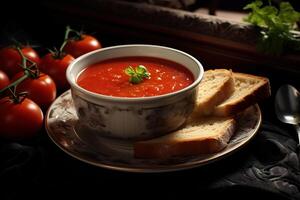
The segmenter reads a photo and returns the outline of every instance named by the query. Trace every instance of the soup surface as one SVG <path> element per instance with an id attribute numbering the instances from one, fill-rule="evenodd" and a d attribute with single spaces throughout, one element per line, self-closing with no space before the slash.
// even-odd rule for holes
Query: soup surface
<path id="1" fill-rule="evenodd" d="M 183 66 L 177 63 L 167 60 L 148 57 L 123 57 L 119 58 L 106 60 L 89 66 L 79 74 L 77 81 L 78 85 L 85 89 L 95 93 L 112 96 L 121 97 L 144 97 L 155 96 L 170 93 L 184 88 L 191 84 L 194 80 L 192 73 Z M 134 68 L 140 65 L 144 65 L 150 74 L 150 78 L 144 78 L 140 83 L 134 84 L 130 82 L 130 76 L 125 73 L 125 69 L 130 66 Z"/>

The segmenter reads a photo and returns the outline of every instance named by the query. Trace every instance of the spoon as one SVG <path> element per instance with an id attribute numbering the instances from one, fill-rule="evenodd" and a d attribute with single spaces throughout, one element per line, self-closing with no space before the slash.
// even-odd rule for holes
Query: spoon
<path id="1" fill-rule="evenodd" d="M 275 101 L 275 110 L 277 117 L 280 121 L 284 123 L 293 124 L 298 134 L 298 148 L 300 144 L 300 125 L 299 127 L 300 119 L 300 94 L 297 89 L 290 85 L 282 85 L 278 90 L 276 94 Z"/>

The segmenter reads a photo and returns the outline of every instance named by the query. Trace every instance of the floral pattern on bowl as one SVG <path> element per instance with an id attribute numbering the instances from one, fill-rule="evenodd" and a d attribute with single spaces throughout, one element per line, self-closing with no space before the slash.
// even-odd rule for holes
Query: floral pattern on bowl
<path id="1" fill-rule="evenodd" d="M 100 104 L 93 103 L 80 96 L 76 91 L 72 91 L 72 96 L 76 109 L 77 115 L 80 119 L 80 123 L 83 124 L 91 129 L 91 131 L 98 132 L 101 136 L 121 138 L 124 139 L 134 139 L 136 140 L 147 139 L 161 135 L 172 131 L 180 127 L 191 113 L 193 109 L 196 96 L 196 89 L 179 98 L 176 98 L 175 102 L 173 101 L 167 104 L 163 102 L 161 106 L 156 103 L 152 104 L 133 104 L 129 105 L 120 103 L 116 104 L 109 102 L 103 102 Z M 127 132 L 123 133 L 125 129 Z M 114 134 L 111 134 L 113 130 Z"/>

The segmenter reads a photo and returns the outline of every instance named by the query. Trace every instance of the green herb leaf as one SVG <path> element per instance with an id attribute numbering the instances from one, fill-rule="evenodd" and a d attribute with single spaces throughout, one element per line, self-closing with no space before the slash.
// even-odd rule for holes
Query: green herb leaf
<path id="1" fill-rule="evenodd" d="M 297 23 L 300 19 L 300 13 L 294 10 L 290 3 L 288 2 L 282 2 L 280 5 L 280 11 L 278 15 L 278 16 L 282 21 L 284 23 L 288 24 L 290 28 L 294 28 L 296 21 Z"/>
<path id="2" fill-rule="evenodd" d="M 249 4 L 248 4 L 243 8 L 244 10 L 249 9 L 255 10 L 260 8 L 263 4 L 264 3 L 260 0 L 257 0 L 253 2 Z"/>
<path id="3" fill-rule="evenodd" d="M 292 31 L 296 26 L 296 22 L 300 21 L 300 13 L 294 10 L 289 2 L 281 2 L 279 6 L 279 11 L 276 7 L 272 6 L 270 2 L 268 6 L 263 6 L 263 2 L 261 0 L 257 0 L 245 6 L 244 9 L 250 9 L 251 11 L 247 17 L 244 20 L 257 26 L 261 28 L 261 39 L 259 40 L 258 49 L 265 52 L 273 54 L 280 54 L 286 49 L 298 50 L 299 48 L 300 42 L 298 42 L 299 38 L 296 38 Z"/>
<path id="4" fill-rule="evenodd" d="M 130 66 L 125 69 L 125 73 L 130 76 L 134 76 L 135 74 L 135 70 Z"/>
<path id="5" fill-rule="evenodd" d="M 125 69 L 124 72 L 128 75 L 130 76 L 129 81 L 134 84 L 137 84 L 141 82 L 145 78 L 150 78 L 150 74 L 145 66 L 141 65 L 137 66 L 134 70 L 134 68 L 130 66 Z"/>
<path id="6" fill-rule="evenodd" d="M 131 76 L 129 80 L 130 80 L 131 83 L 136 84 L 140 83 L 142 80 L 142 78 L 138 76 Z"/>
<path id="7" fill-rule="evenodd" d="M 144 78 L 149 78 L 150 77 L 150 73 L 148 72 L 146 67 L 142 65 L 138 65 L 140 66 L 136 67 L 136 73 L 140 76 Z"/>

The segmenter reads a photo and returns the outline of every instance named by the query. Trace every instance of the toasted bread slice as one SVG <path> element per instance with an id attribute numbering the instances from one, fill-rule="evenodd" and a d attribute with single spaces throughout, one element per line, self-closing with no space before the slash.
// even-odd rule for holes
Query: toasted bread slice
<path id="1" fill-rule="evenodd" d="M 154 158 L 159 159 L 168 158 L 174 156 L 198 155 L 201 154 L 214 153 L 219 151 L 226 147 L 229 141 L 235 130 L 236 124 L 235 120 L 232 118 L 226 118 L 208 117 L 200 119 L 190 118 L 187 123 L 182 129 L 161 137 L 145 141 L 140 141 L 135 143 L 134 148 L 134 153 L 135 157 L 140 158 Z"/>
<path id="2" fill-rule="evenodd" d="M 235 89 L 232 95 L 222 103 L 215 107 L 212 113 L 213 116 L 219 116 L 223 117 L 232 116 L 244 110 L 248 107 L 270 96 L 271 94 L 270 84 L 268 79 L 264 77 L 256 76 L 248 74 L 238 73 L 233 73 Z"/>
<path id="3" fill-rule="evenodd" d="M 221 69 L 216 69 L 214 70 L 209 70 L 205 71 L 203 79 L 199 85 L 198 88 L 198 92 L 195 109 L 194 110 L 193 115 L 198 116 L 211 114 L 214 109 L 214 107 L 224 101 L 230 96 L 233 94 L 234 90 L 234 81 L 231 70 Z"/>

